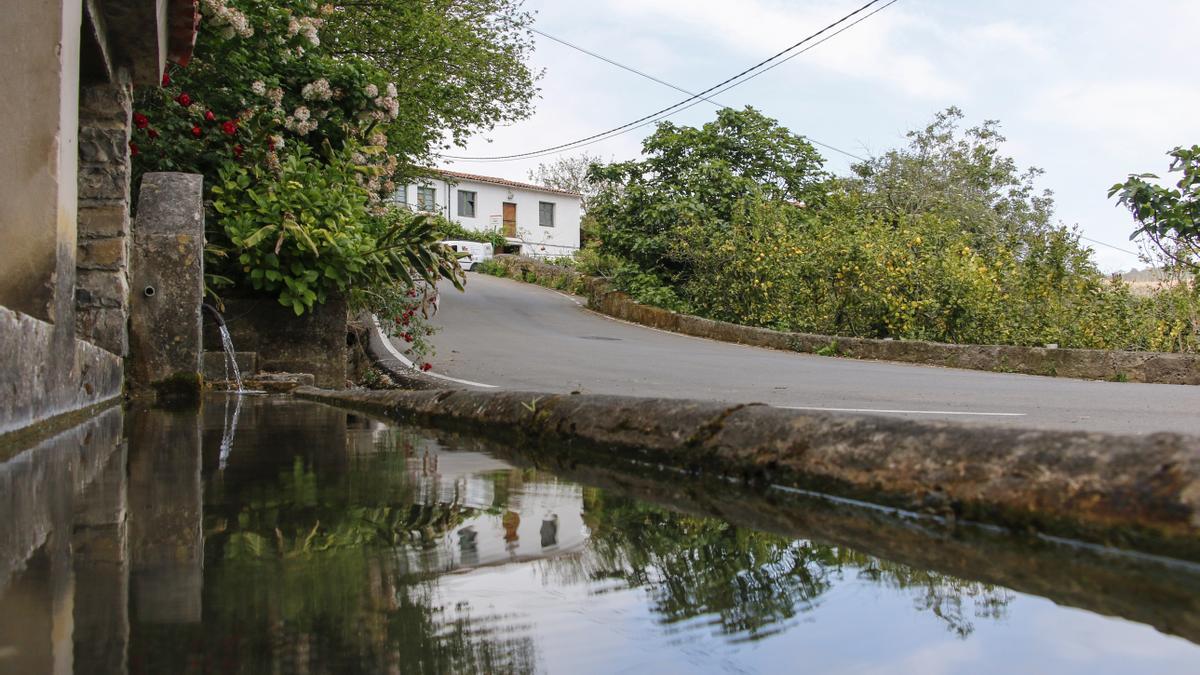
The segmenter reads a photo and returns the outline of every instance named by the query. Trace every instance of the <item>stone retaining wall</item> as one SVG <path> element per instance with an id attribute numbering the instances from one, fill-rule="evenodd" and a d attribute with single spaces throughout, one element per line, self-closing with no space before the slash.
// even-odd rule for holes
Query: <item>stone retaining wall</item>
<path id="1" fill-rule="evenodd" d="M 331 392 L 308 388 L 295 391 L 303 398 L 352 407 L 401 420 L 422 422 L 522 444 L 605 465 L 617 458 L 708 476 L 725 476 L 756 486 L 781 485 L 905 509 L 1200 561 L 1200 438 L 1173 434 L 1129 436 L 968 426 L 867 416 L 839 416 L 780 409 L 758 404 L 730 406 L 713 402 L 590 395 L 551 395 L 527 392 L 421 391 L 371 391 Z"/>
<path id="2" fill-rule="evenodd" d="M 1043 348 L 999 345 L 965 345 L 906 340 L 885 340 L 783 332 L 702 318 L 638 303 L 622 292 L 613 290 L 604 280 L 582 275 L 573 270 L 522 257 L 500 255 L 493 260 L 509 277 L 545 286 L 578 293 L 586 297 L 589 308 L 612 317 L 655 328 L 698 337 L 781 350 L 979 370 L 1088 379 L 1173 384 L 1200 384 L 1200 354 Z"/>
<path id="3" fill-rule="evenodd" d="M 318 387 L 337 389 L 345 387 L 348 355 L 347 346 L 348 300 L 345 296 L 331 294 L 325 303 L 315 305 L 302 316 L 297 317 L 291 309 L 280 304 L 275 297 L 264 296 L 223 298 L 225 320 L 235 349 L 240 352 L 257 352 L 257 367 L 263 371 L 313 374 Z M 204 322 L 204 347 L 206 351 L 220 352 L 222 348 L 217 327 L 210 319 Z"/>

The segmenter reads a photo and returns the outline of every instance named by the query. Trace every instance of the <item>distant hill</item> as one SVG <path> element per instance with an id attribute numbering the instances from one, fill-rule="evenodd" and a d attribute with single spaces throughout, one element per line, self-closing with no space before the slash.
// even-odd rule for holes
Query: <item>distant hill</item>
<path id="1" fill-rule="evenodd" d="M 1129 271 L 1116 273 L 1116 276 L 1118 276 L 1127 282 L 1132 283 L 1159 282 L 1165 280 L 1165 274 L 1160 268 L 1149 267 L 1143 270 L 1134 269 Z"/>

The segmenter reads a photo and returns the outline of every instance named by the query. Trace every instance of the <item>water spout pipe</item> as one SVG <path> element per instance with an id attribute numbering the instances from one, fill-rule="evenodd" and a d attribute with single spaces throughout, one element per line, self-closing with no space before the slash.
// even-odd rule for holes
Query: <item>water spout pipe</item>
<path id="1" fill-rule="evenodd" d="M 222 316 L 215 307 L 207 303 L 202 303 L 201 306 L 202 310 L 208 312 L 213 318 L 219 327 L 225 327 L 226 325 L 225 321 Z"/>

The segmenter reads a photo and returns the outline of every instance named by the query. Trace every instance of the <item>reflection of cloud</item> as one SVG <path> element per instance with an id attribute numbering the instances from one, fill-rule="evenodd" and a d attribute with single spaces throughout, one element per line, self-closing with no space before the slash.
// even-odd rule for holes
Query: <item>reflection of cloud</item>
<path id="1" fill-rule="evenodd" d="M 978 642 L 947 641 L 921 646 L 906 655 L 901 655 L 889 660 L 886 665 L 880 664 L 861 668 L 855 667 L 844 672 L 868 674 L 892 675 L 899 673 L 910 673 L 922 675 L 937 675 L 964 672 L 968 670 L 965 665 L 980 661 L 982 655 L 981 648 Z"/>
<path id="2" fill-rule="evenodd" d="M 1196 646 L 1181 638 L 1165 636 L 1151 627 L 1121 619 L 1105 617 L 1070 608 L 1054 607 L 1054 611 L 1041 611 L 1029 613 L 1033 633 L 1054 636 L 1047 644 L 1055 656 L 1069 662 L 1102 665 L 1114 659 L 1126 659 L 1147 664 L 1143 672 L 1161 672 L 1153 663 L 1185 663 L 1194 658 Z M 1064 617 L 1064 613 L 1070 613 L 1070 618 Z"/>

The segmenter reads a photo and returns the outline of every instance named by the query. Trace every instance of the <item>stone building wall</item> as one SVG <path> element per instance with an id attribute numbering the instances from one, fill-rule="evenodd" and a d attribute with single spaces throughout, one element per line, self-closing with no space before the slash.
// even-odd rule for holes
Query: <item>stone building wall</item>
<path id="1" fill-rule="evenodd" d="M 130 231 L 130 152 L 131 87 L 124 81 L 86 86 L 81 89 L 79 131 L 79 186 L 75 305 L 76 309 L 76 335 L 120 356 L 128 354 L 129 267 Z"/>

